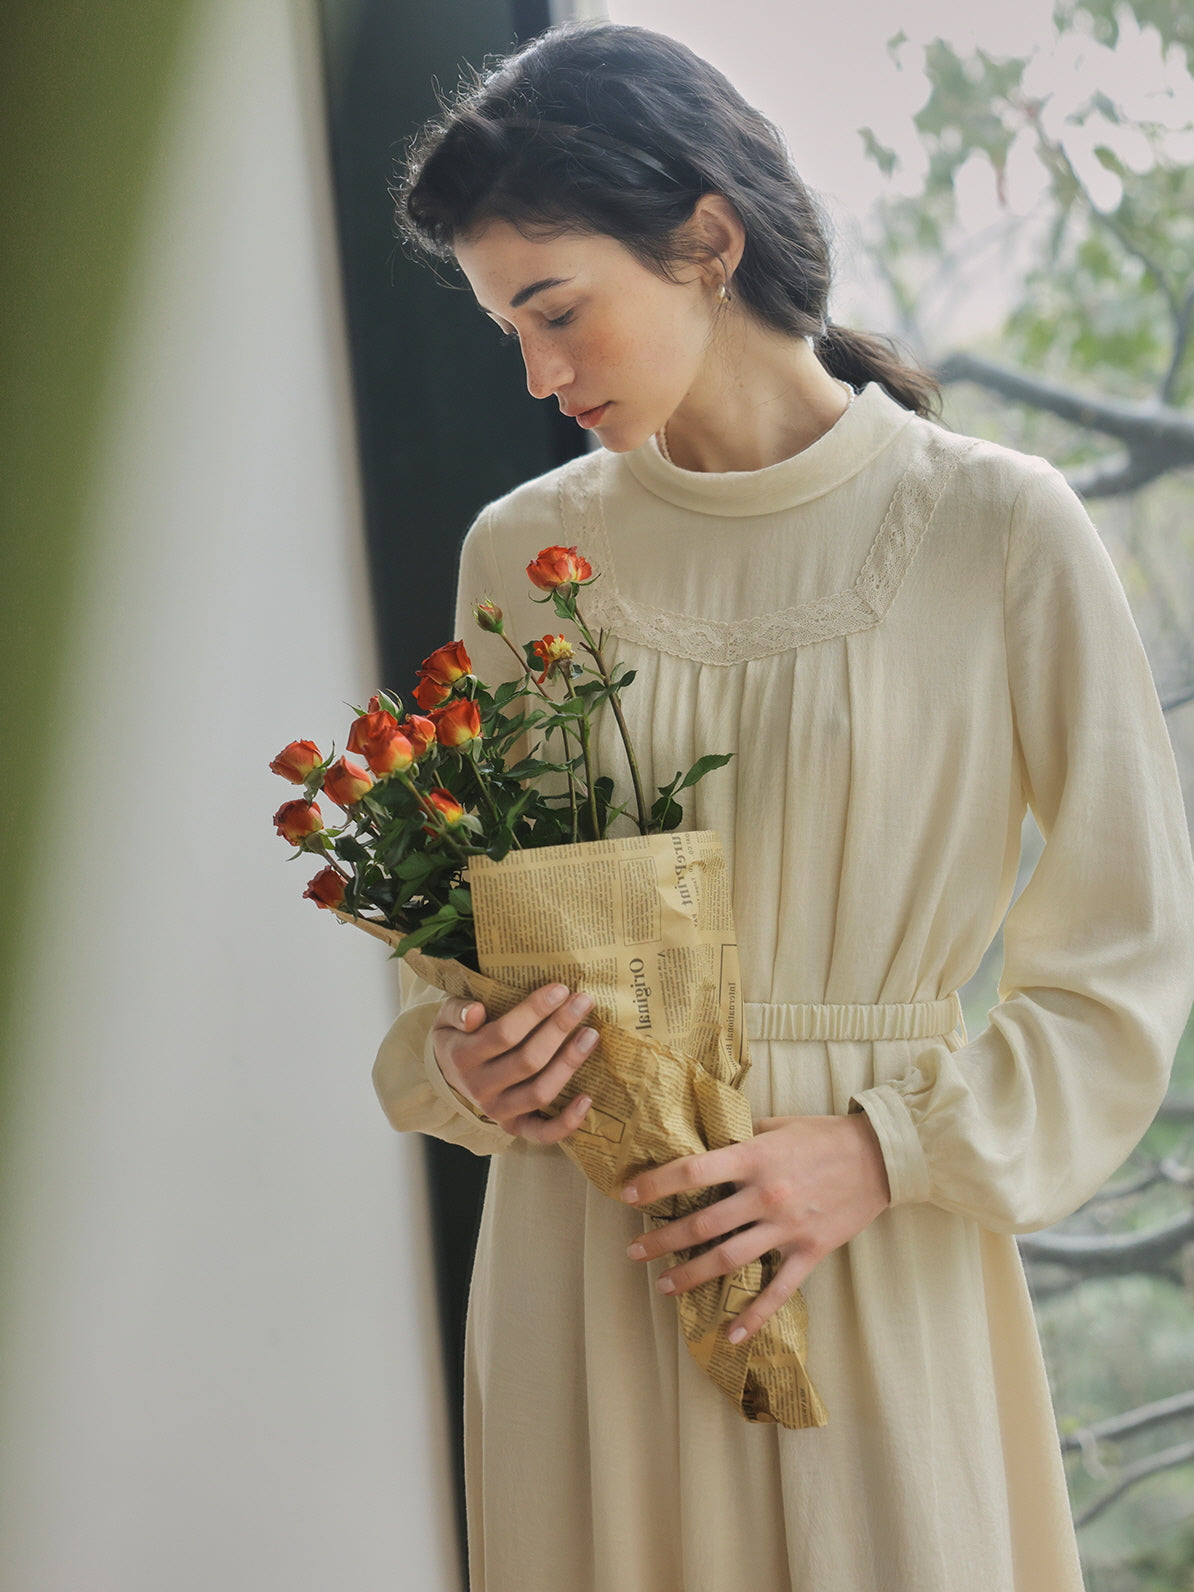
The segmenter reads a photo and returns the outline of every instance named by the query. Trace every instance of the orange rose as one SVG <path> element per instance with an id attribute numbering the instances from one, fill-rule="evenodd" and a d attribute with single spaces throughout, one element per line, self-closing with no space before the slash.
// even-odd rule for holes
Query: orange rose
<path id="1" fill-rule="evenodd" d="M 547 635 L 532 644 L 532 651 L 544 666 L 544 670 L 536 682 L 541 685 L 562 665 L 574 657 L 574 649 L 562 634 L 554 636 Z"/>
<path id="2" fill-rule="evenodd" d="M 342 756 L 332 764 L 324 777 L 323 792 L 327 797 L 341 807 L 347 809 L 361 799 L 369 790 L 374 782 L 369 772 L 364 768 Z"/>
<path id="3" fill-rule="evenodd" d="M 276 827 L 276 833 L 294 846 L 300 846 L 305 837 L 318 832 L 324 828 L 320 809 L 317 804 L 294 800 L 283 804 L 274 815 L 272 820 Z"/>
<path id="4" fill-rule="evenodd" d="M 341 906 L 345 893 L 345 880 L 334 868 L 328 867 L 320 871 L 309 883 L 303 894 L 303 899 L 312 899 L 321 908 L 337 908 Z"/>
<path id="5" fill-rule="evenodd" d="M 434 722 L 436 737 L 440 745 L 458 750 L 480 739 L 481 733 L 481 717 L 477 703 L 469 699 L 459 699 L 446 706 L 434 710 L 430 716 Z"/>
<path id="6" fill-rule="evenodd" d="M 578 584 L 592 578 L 592 568 L 588 561 L 578 554 L 575 547 L 552 546 L 542 550 L 526 570 L 527 575 L 534 585 L 545 591 L 553 591 L 561 587 Z"/>
<path id="7" fill-rule="evenodd" d="M 430 718 L 411 714 L 399 726 L 411 746 L 413 755 L 416 760 L 421 759 L 436 740 L 435 724 Z"/>
<path id="8" fill-rule="evenodd" d="M 304 784 L 309 775 L 324 759 L 315 743 L 304 740 L 289 743 L 269 765 L 270 770 L 295 784 Z"/>
<path id="9" fill-rule="evenodd" d="M 449 827 L 458 827 L 465 817 L 463 806 L 446 789 L 434 788 L 427 795 L 427 801 L 436 808 L 443 823 Z M 434 833 L 435 829 L 430 823 L 423 827 L 427 833 Z"/>
<path id="10" fill-rule="evenodd" d="M 462 641 L 455 641 L 439 648 L 422 663 L 419 673 L 422 677 L 432 679 L 445 686 L 450 686 L 459 679 L 472 673 L 471 661 Z"/>
<path id="11" fill-rule="evenodd" d="M 421 676 L 418 684 L 413 691 L 414 700 L 425 713 L 444 702 L 451 694 L 451 687 L 428 676 Z"/>
<path id="12" fill-rule="evenodd" d="M 402 732 L 393 716 L 387 711 L 379 709 L 357 717 L 352 726 L 347 741 L 348 750 L 363 755 L 374 774 L 385 775 L 408 768 L 414 760 L 410 742 Z"/>

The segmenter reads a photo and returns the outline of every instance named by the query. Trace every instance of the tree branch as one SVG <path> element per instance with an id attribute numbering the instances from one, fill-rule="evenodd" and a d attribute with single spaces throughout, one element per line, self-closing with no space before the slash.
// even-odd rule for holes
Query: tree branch
<path id="1" fill-rule="evenodd" d="M 1099 1496 L 1080 1513 L 1074 1517 L 1075 1527 L 1084 1526 L 1101 1514 L 1130 1488 L 1149 1476 L 1165 1470 L 1194 1462 L 1194 1440 L 1146 1457 L 1125 1468 L 1116 1484 Z"/>
<path id="2" fill-rule="evenodd" d="M 1192 322 L 1194 322 L 1194 289 L 1192 287 L 1181 307 L 1175 311 L 1176 336 L 1169 367 L 1161 387 L 1160 394 L 1162 401 L 1167 404 L 1171 404 L 1188 347 Z"/>
<path id="3" fill-rule="evenodd" d="M 997 364 L 973 353 L 958 351 L 946 357 L 937 368 L 937 376 L 944 384 L 967 380 L 1007 398 L 1053 413 L 1083 428 L 1118 438 L 1132 448 L 1155 448 L 1166 452 L 1169 468 L 1194 462 L 1194 416 L 1166 404 L 1135 404 L 1099 397 L 1085 396 L 1051 382 Z"/>
<path id="4" fill-rule="evenodd" d="M 1164 699 L 1161 704 L 1163 713 L 1168 713 L 1194 700 L 1194 688 L 1190 688 L 1173 697 Z M 1185 1117 L 1179 1115 L 1178 1120 L 1194 1120 L 1194 1101 L 1184 1102 Z M 1162 1115 L 1166 1109 L 1162 1106 Z"/>
<path id="5" fill-rule="evenodd" d="M 1070 485 L 1077 494 L 1087 500 L 1125 494 L 1139 489 L 1165 473 L 1173 467 L 1171 459 L 1163 452 L 1141 446 L 1103 466 L 1097 466 L 1085 474 L 1069 477 Z"/>
<path id="6" fill-rule="evenodd" d="M 1189 1414 L 1194 1414 L 1194 1391 L 1171 1396 L 1117 1416 L 1110 1417 L 1065 1435 L 1061 1439 L 1062 1451 L 1086 1451 L 1093 1444 L 1126 1436 Z"/>
<path id="7" fill-rule="evenodd" d="M 1194 1242 L 1194 1208 L 1149 1229 L 1132 1233 L 1100 1235 L 1072 1235 L 1056 1233 L 1021 1235 L 1018 1240 L 1021 1255 L 1029 1263 L 1060 1266 L 1090 1276 L 1121 1274 L 1127 1272 L 1171 1272 L 1173 1262 L 1187 1243 Z"/>

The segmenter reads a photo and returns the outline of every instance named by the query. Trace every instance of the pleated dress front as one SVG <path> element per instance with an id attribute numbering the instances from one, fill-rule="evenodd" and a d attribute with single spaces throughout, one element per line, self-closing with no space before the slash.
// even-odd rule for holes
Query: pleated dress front
<path id="1" fill-rule="evenodd" d="M 471 624 L 470 603 L 492 595 L 517 642 L 559 627 L 522 575 L 541 547 L 575 544 L 600 574 L 580 602 L 636 676 L 624 702 L 647 782 L 658 787 L 707 751 L 734 756 L 686 796 L 684 827 L 719 830 L 729 857 L 753 1064 L 746 1086 L 755 1118 L 865 1110 L 880 1137 L 893 1205 L 807 1278 L 811 1374 L 830 1412 L 826 1428 L 795 1432 L 746 1422 L 690 1359 L 656 1273 L 626 1257 L 643 1218 L 592 1189 L 560 1151 L 514 1140 L 464 1109 L 438 1073 L 428 1034 L 441 995 L 403 972 L 404 1007 L 378 1053 L 374 1079 L 389 1120 L 493 1155 L 470 1303 L 465 1404 L 472 1592 L 958 1592 L 1078 1592 L 1081 1582 L 1046 1378 L 1013 1234 L 1058 1220 L 1084 1200 L 1125 1156 L 1155 1111 L 1194 990 L 1194 873 L 1174 763 L 1146 660 L 1115 571 L 1081 506 L 1051 466 L 916 419 L 872 384 L 824 437 L 796 457 L 759 472 L 705 475 L 675 468 L 652 442 L 630 455 L 592 454 L 519 489 L 481 515 L 462 551 L 457 630 L 489 684 L 509 676 L 513 658 Z M 1046 838 L 1041 860 L 1007 918 L 1000 1000 L 982 1031 L 967 1040 L 953 993 L 974 973 L 1010 903 L 1027 804 Z M 602 769 L 623 780 L 620 744 L 610 723 L 597 744 Z"/>

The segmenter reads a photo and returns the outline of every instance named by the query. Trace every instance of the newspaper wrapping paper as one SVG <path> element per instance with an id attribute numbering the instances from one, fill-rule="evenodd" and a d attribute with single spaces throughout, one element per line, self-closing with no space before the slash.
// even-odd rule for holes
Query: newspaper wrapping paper
<path id="1" fill-rule="evenodd" d="M 415 973 L 447 994 L 480 1001 L 490 1018 L 502 1015 L 535 988 L 557 981 L 593 995 L 594 1007 L 586 1021 L 598 1032 L 598 1043 L 550 1109 L 552 1115 L 581 1092 L 593 1100 L 582 1126 L 559 1146 L 601 1192 L 615 1199 L 634 1176 L 669 1161 L 750 1138 L 755 1130 L 742 1085 L 749 1063 L 726 863 L 716 831 L 621 838 L 516 852 L 499 862 L 474 857 L 469 870 L 481 973 L 413 950 L 404 958 Z M 749 1342 L 732 1346 L 723 1329 L 774 1276 L 779 1257 L 773 1250 L 757 1261 L 676 1297 L 681 1329 L 692 1358 L 748 1419 L 797 1429 L 825 1425 L 828 1414 L 807 1373 L 808 1317 L 802 1294 L 793 1294 Z M 659 1226 L 726 1196 L 730 1184 L 678 1194 L 639 1209 Z M 396 947 L 401 933 L 350 918 Z"/>

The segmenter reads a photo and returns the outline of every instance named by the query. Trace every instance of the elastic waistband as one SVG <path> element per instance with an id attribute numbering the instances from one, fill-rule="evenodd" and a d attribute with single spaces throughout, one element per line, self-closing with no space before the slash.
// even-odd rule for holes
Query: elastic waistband
<path id="1" fill-rule="evenodd" d="M 794 1004 L 744 1003 L 746 1030 L 748 1039 L 787 1041 L 824 1040 L 859 1041 L 909 1039 L 946 1036 L 962 1025 L 962 1005 L 956 992 L 943 999 L 930 1002 L 859 1004 Z"/>

